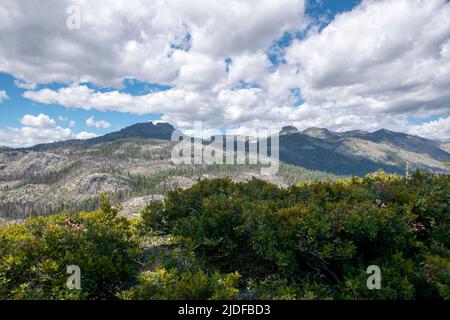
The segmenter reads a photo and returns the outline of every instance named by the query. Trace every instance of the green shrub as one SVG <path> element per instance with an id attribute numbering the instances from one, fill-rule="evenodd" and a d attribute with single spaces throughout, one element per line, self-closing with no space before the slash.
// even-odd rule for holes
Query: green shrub
<path id="1" fill-rule="evenodd" d="M 158 220 L 144 219 L 143 223 L 153 230 L 162 234 L 170 233 L 181 240 L 183 246 L 194 253 L 203 268 L 223 272 L 238 271 L 244 278 L 269 279 L 273 276 L 286 285 L 274 285 L 274 293 L 267 292 L 268 285 L 259 285 L 267 298 L 292 297 L 299 299 L 307 297 L 324 298 L 329 297 L 345 299 L 389 299 L 448 298 L 449 284 L 450 233 L 449 222 L 450 184 L 448 175 L 434 175 L 417 172 L 409 179 L 379 172 L 362 178 L 352 178 L 330 182 L 304 183 L 285 189 L 255 179 L 245 183 L 235 183 L 228 179 L 204 180 L 186 190 L 177 190 L 171 193 L 152 215 Z M 368 290 L 366 286 L 366 268 L 373 263 L 381 267 L 384 281 L 382 290 Z M 291 293 L 279 293 L 277 287 L 283 287 Z M 302 289 L 307 283 L 311 292 Z"/>
<path id="2" fill-rule="evenodd" d="M 125 218 L 117 216 L 117 210 L 112 207 L 107 198 L 103 197 L 102 211 L 97 212 L 34 218 L 27 221 L 22 225 L 4 227 L 0 229 L 0 297 L 4 299 L 50 299 L 111 298 L 120 290 L 133 275 L 135 268 L 134 261 L 140 254 L 140 250 L 130 231 L 130 224 Z M 70 275 L 66 273 L 68 265 L 78 265 L 81 270 L 81 290 L 67 290 L 66 281 Z"/>
<path id="3" fill-rule="evenodd" d="M 269 276 L 265 278 L 257 280 L 252 279 L 248 281 L 248 290 L 253 293 L 253 299 L 272 300 L 312 300 L 317 299 L 324 300 L 328 300 L 332 299 L 332 293 L 330 287 L 317 281 L 306 278 L 297 283 L 290 282 L 288 279 L 277 276 Z"/>
<path id="4" fill-rule="evenodd" d="M 202 270 L 183 272 L 179 272 L 175 269 L 167 270 L 163 268 L 152 271 L 146 271 L 140 274 L 138 280 L 140 284 L 118 295 L 120 298 L 127 299 L 160 300 L 170 299 L 171 300 L 195 300 L 218 299 L 237 299 L 239 291 L 236 287 L 239 281 L 240 276 L 237 272 L 226 275 L 222 275 L 217 272 L 209 275 Z"/>
<path id="5" fill-rule="evenodd" d="M 380 172 L 361 178 L 351 178 L 325 182 L 303 183 L 284 189 L 256 179 L 238 184 L 228 179 L 203 180 L 188 189 L 169 192 L 165 200 L 151 203 L 142 210 L 142 219 L 135 221 L 118 216 L 119 208 L 114 208 L 106 196 L 102 195 L 101 211 L 95 212 L 34 218 L 21 225 L 0 228 L 0 299 L 84 299 L 88 298 L 157 299 L 450 299 L 450 176 L 425 174 L 418 171 L 409 179 Z M 78 265 L 81 269 L 81 290 L 67 290 L 67 265 Z M 367 289 L 367 266 L 376 265 L 381 269 L 381 290 Z M 146 248 L 141 253 L 140 245 Z"/>
<path id="6" fill-rule="evenodd" d="M 165 234 L 169 233 L 169 230 L 163 214 L 164 210 L 164 203 L 161 201 L 155 201 L 150 204 L 144 207 L 141 212 L 141 222 L 138 227 L 140 232 L 144 234 L 147 233 L 156 236 Z"/>

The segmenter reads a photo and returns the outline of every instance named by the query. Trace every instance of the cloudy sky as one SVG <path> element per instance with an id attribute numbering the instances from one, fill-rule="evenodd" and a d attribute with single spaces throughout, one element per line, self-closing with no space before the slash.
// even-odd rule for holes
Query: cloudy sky
<path id="1" fill-rule="evenodd" d="M 450 139 L 450 3 L 445 0 L 248 0 L 126 0 L 97 1 L 93 0 L 1 0 L 0 5 L 0 144 L 14 147 L 74 138 L 84 139 L 117 130 L 133 123 L 157 120 L 169 122 L 181 129 L 190 129 L 195 121 L 202 121 L 211 128 L 238 128 L 244 133 L 259 128 L 280 128 L 285 125 L 293 125 L 300 129 L 311 127 L 324 127 L 338 131 L 357 129 L 372 131 L 383 128 L 439 139 Z"/>

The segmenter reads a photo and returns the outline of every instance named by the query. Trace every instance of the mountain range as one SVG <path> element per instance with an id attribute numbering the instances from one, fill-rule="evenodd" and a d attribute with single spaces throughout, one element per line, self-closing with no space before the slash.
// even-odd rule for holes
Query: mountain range
<path id="1" fill-rule="evenodd" d="M 410 161 L 411 167 L 441 173 L 447 172 L 446 162 L 450 162 L 449 144 L 420 137 L 383 129 L 371 133 L 363 131 L 334 132 L 323 128 L 311 128 L 301 131 L 292 126 L 286 126 L 280 131 L 279 142 L 281 163 L 279 173 L 275 176 L 260 176 L 258 165 L 188 165 L 176 166 L 171 163 L 170 157 L 174 142 L 169 141 L 175 128 L 167 123 L 148 123 L 136 124 L 106 135 L 86 140 L 72 140 L 38 145 L 28 148 L 15 149 L 0 147 L 0 218 L 11 219 L 22 218 L 30 215 L 47 214 L 60 211 L 91 210 L 98 204 L 98 192 L 107 192 L 113 199 L 123 202 L 123 214 L 136 214 L 142 206 L 153 199 L 162 197 L 167 191 L 177 187 L 189 187 L 199 179 L 228 176 L 235 180 L 245 180 L 255 177 L 283 186 L 302 181 L 330 179 L 351 175 L 361 176 L 379 169 L 404 175 L 406 162 Z"/>
<path id="2" fill-rule="evenodd" d="M 432 140 L 417 136 L 382 129 L 371 133 L 366 131 L 356 130 L 344 132 L 335 132 L 322 128 L 309 128 L 303 131 L 298 131 L 294 126 L 286 126 L 280 132 L 280 159 L 284 162 L 305 168 L 346 175 L 363 175 L 381 168 L 388 172 L 404 173 L 406 160 L 414 166 L 429 171 L 446 172 L 446 167 L 443 163 L 450 161 L 448 143 Z M 68 147 L 89 147 L 124 139 L 147 139 L 170 140 L 174 127 L 167 123 L 160 123 L 154 124 L 150 123 L 139 123 L 106 135 L 86 140 L 73 140 L 39 145 L 23 150 L 42 151 Z"/>

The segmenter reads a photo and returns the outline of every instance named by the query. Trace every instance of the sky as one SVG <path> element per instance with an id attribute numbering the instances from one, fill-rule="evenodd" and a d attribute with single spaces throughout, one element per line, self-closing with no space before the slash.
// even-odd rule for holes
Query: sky
<path id="1" fill-rule="evenodd" d="M 188 131 L 193 127 L 194 121 L 202 121 L 207 128 L 233 129 L 242 134 L 252 134 L 256 129 L 275 128 L 292 125 L 301 130 L 311 127 L 324 127 L 338 132 L 356 129 L 374 131 L 382 128 L 442 140 L 450 140 L 450 3 L 446 0 L 218 0 L 211 1 L 201 0 L 113 0 L 106 2 L 98 0 L 1 0 L 0 5 L 0 145 L 18 147 L 69 139 L 84 139 L 108 133 L 138 122 L 155 121 L 169 122 L 177 128 Z"/>

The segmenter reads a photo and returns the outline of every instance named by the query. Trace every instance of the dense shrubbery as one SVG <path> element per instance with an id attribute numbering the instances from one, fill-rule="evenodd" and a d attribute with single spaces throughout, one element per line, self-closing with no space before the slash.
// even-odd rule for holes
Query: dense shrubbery
<path id="1" fill-rule="evenodd" d="M 139 285 L 127 291 L 118 296 L 125 299 L 141 299 L 176 300 L 183 299 L 187 300 L 200 299 L 221 299 L 219 300 L 237 299 L 239 291 L 236 287 L 239 282 L 240 275 L 237 272 L 225 275 L 215 272 L 209 275 L 202 270 L 188 271 L 181 273 L 175 269 L 167 270 L 163 268 L 152 271 L 148 271 L 142 272 L 139 276 Z"/>
<path id="2" fill-rule="evenodd" d="M 270 298 L 400 299 L 439 298 L 449 299 L 450 260 L 450 209 L 450 183 L 448 175 L 434 176 L 417 172 L 410 180 L 380 172 L 360 178 L 300 185 L 284 189 L 256 180 L 245 183 L 235 183 L 227 179 L 207 180 L 200 182 L 188 190 L 179 190 L 169 193 L 165 203 L 153 203 L 143 211 L 143 229 L 158 235 L 169 233 L 179 238 L 182 246 L 193 252 L 200 266 L 209 272 L 239 272 L 257 297 Z M 382 272 L 382 290 L 368 290 L 366 286 L 367 275 L 366 270 L 369 265 L 379 265 Z"/>
<path id="3" fill-rule="evenodd" d="M 135 267 L 134 261 L 140 254 L 139 245 L 133 237 L 131 231 L 130 223 L 127 219 L 117 216 L 117 210 L 111 207 L 107 198 L 103 197 L 102 211 L 97 212 L 34 218 L 29 220 L 23 225 L 4 227 L 0 229 L 0 298 L 7 299 L 69 299 L 92 298 L 113 298 L 115 294 L 125 287 L 127 281 L 132 277 Z M 69 274 L 66 273 L 68 265 L 78 265 L 81 270 L 81 284 L 82 290 L 68 290 L 66 284 Z"/>
<path id="4" fill-rule="evenodd" d="M 204 180 L 188 189 L 170 192 L 165 201 L 152 203 L 142 211 L 142 219 L 136 222 L 120 217 L 105 197 L 99 212 L 30 219 L 23 225 L 0 228 L 0 297 L 16 299 L 69 299 L 92 298 L 153 299 L 450 299 L 450 175 L 436 176 L 417 172 L 410 180 L 380 172 L 361 178 L 353 178 L 331 182 L 304 183 L 284 189 L 256 179 L 246 183 L 235 183 L 228 179 Z M 66 290 L 66 265 L 79 265 L 82 271 L 82 290 Z M 382 282 L 380 291 L 366 289 L 367 269 L 371 264 L 381 267 Z"/>

